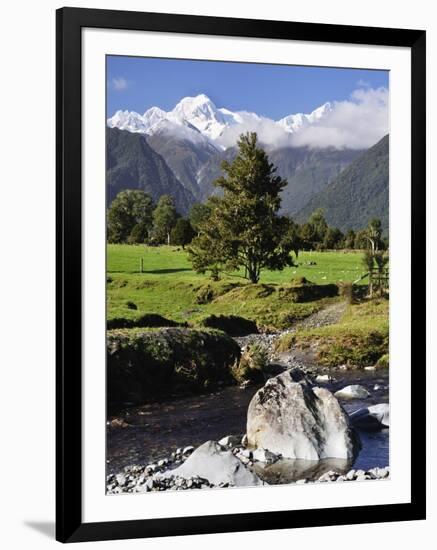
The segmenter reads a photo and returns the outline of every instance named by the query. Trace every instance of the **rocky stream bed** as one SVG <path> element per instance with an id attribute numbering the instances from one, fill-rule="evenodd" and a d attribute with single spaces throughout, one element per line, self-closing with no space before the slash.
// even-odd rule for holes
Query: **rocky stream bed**
<path id="1" fill-rule="evenodd" d="M 336 394 L 342 409 L 353 421 L 356 410 L 364 411 L 363 418 L 356 418 L 354 429 L 360 441 L 359 449 L 350 456 L 312 460 L 286 457 L 268 450 L 249 448 L 246 435 L 249 404 L 262 386 L 224 387 L 212 393 L 176 398 L 135 407 L 128 406 L 107 422 L 107 494 L 226 487 L 237 485 L 254 485 L 273 484 L 386 479 L 389 475 L 388 372 L 370 368 L 365 370 L 327 369 L 316 365 L 310 355 L 295 351 L 274 355 L 274 341 L 289 329 L 275 334 L 255 334 L 235 339 L 242 349 L 256 342 L 268 347 L 270 360 L 284 372 L 302 372 L 309 381 L 309 386 L 335 393 L 344 388 L 353 388 L 351 393 Z M 344 304 L 337 303 L 313 315 L 303 322 L 308 328 L 335 323 L 344 311 Z M 374 405 L 382 407 L 383 413 L 376 407 L 375 414 L 368 414 Z"/>

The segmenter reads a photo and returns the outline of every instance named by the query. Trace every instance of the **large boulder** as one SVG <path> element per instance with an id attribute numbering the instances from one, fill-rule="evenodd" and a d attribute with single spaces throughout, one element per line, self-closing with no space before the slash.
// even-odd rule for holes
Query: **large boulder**
<path id="1" fill-rule="evenodd" d="M 347 415 L 335 397 L 325 388 L 313 387 L 309 379 L 298 369 L 292 369 L 268 380 L 264 387 L 255 394 L 249 406 L 247 421 L 247 439 L 249 448 L 262 448 L 291 459 L 319 460 L 329 458 L 351 459 L 355 457 L 360 447 L 359 439 L 352 426 Z"/>
<path id="2" fill-rule="evenodd" d="M 163 475 L 167 477 L 172 476 L 187 478 L 186 479 L 197 476 L 208 480 L 211 484 L 216 485 L 224 484 L 228 483 L 234 486 L 255 486 L 264 484 L 259 477 L 247 468 L 239 459 L 235 457 L 231 451 L 225 449 L 215 441 L 207 441 L 195 450 L 187 460 L 182 465 L 175 469 L 168 471 Z"/>
<path id="3" fill-rule="evenodd" d="M 353 424 L 357 427 L 366 430 L 376 430 L 388 428 L 390 423 L 389 416 L 389 404 L 385 403 L 374 405 L 364 408 L 359 409 L 351 414 L 350 418 Z"/>

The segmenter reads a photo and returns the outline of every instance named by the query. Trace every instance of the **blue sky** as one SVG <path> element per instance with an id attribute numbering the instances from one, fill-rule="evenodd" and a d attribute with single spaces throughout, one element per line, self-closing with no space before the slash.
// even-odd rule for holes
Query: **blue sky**
<path id="1" fill-rule="evenodd" d="M 281 118 L 291 113 L 302 112 L 310 112 L 324 102 L 347 99 L 356 88 L 371 88 L 388 87 L 388 71 L 290 66 L 205 61 L 177 60 L 154 58 L 107 56 L 107 116 L 112 116 L 117 109 L 137 111 L 141 114 L 147 109 L 155 105 L 165 110 L 171 110 L 182 97 L 205 93 L 219 107 L 225 107 L 233 111 L 240 110 L 253 111 L 260 115 L 275 119 Z"/>

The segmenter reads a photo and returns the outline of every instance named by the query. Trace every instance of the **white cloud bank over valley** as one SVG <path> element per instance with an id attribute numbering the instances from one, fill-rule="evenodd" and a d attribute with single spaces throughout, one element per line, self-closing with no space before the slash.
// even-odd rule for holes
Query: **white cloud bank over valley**
<path id="1" fill-rule="evenodd" d="M 222 150 L 235 144 L 240 134 L 249 131 L 256 131 L 260 141 L 271 148 L 305 146 L 316 148 L 363 149 L 372 146 L 389 132 L 389 94 L 386 88 L 375 89 L 367 87 L 355 89 L 348 100 L 327 102 L 308 114 L 300 113 L 289 115 L 278 121 L 249 112 L 242 111 L 234 112 L 224 108 L 217 108 L 205 94 L 183 98 L 172 111 L 166 112 L 156 107 L 149 109 L 142 115 L 135 112 L 118 111 L 107 121 L 108 126 L 139 133 L 149 134 L 166 133 L 196 142 L 205 141 Z"/>

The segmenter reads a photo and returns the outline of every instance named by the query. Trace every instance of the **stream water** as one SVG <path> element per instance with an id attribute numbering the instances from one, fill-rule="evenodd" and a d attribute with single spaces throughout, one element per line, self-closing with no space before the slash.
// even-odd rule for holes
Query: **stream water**
<path id="1" fill-rule="evenodd" d="M 229 434 L 244 434 L 247 410 L 250 400 L 258 388 L 253 386 L 243 389 L 234 386 L 224 388 L 214 393 L 181 398 L 159 403 L 151 403 L 138 407 L 125 409 L 116 417 L 125 423 L 125 428 L 107 426 L 107 474 L 115 473 L 132 464 L 148 464 L 169 456 L 177 448 L 191 445 L 195 447 L 209 440 L 217 440 Z M 271 483 L 285 483 L 305 477 L 313 480 L 332 468 L 346 471 L 351 468 L 362 469 L 389 465 L 389 430 L 375 432 L 359 432 L 363 448 L 353 464 L 342 461 L 320 461 L 314 464 L 303 461 L 282 461 L 275 466 L 265 469 L 260 475 Z M 371 404 L 388 402 L 388 372 L 374 371 L 338 371 L 330 373 L 337 379 L 333 382 L 320 385 L 334 392 L 348 384 L 360 384 L 367 388 L 371 396 L 364 400 L 341 401 L 345 409 L 349 413 Z"/>

